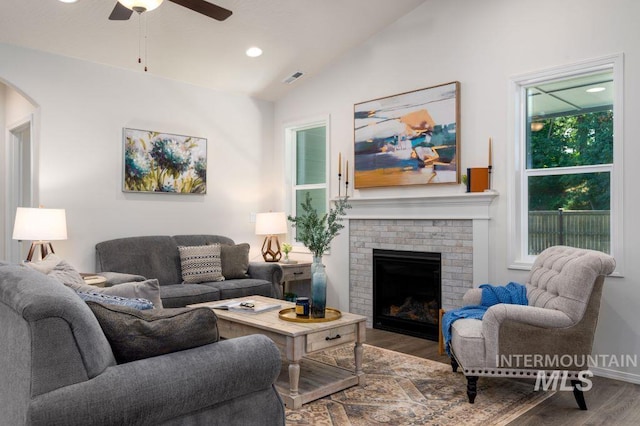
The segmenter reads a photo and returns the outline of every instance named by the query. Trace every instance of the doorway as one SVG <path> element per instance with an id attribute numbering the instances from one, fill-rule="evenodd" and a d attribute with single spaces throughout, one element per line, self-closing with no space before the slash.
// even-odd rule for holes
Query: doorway
<path id="1" fill-rule="evenodd" d="M 17 207 L 32 207 L 34 199 L 33 188 L 33 114 L 7 127 L 7 156 L 6 160 L 7 170 L 7 178 L 5 238 L 6 259 L 12 262 L 19 262 L 25 258 L 29 243 L 16 241 L 12 239 L 14 221 Z"/>

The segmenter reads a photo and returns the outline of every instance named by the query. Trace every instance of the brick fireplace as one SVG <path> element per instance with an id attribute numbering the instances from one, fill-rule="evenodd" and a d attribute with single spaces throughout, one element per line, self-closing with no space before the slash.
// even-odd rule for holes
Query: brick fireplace
<path id="1" fill-rule="evenodd" d="M 488 281 L 488 237 L 489 205 L 498 193 L 491 192 L 415 198 L 373 199 L 351 199 L 352 209 L 349 213 L 349 311 L 367 317 L 367 327 L 373 327 L 374 308 L 373 303 L 373 249 L 438 253 L 441 257 L 441 306 L 446 310 L 462 307 L 462 295 L 470 288 Z"/>

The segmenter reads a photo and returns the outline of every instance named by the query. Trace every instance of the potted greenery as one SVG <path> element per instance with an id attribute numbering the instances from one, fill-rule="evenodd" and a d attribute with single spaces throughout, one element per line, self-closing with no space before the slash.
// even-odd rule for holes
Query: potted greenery
<path id="1" fill-rule="evenodd" d="M 297 231 L 296 239 L 306 246 L 311 251 L 313 258 L 312 271 L 311 302 L 311 316 L 317 318 L 324 318 L 326 303 L 326 276 L 325 267 L 322 263 L 322 257 L 329 248 L 331 242 L 335 236 L 339 235 L 339 231 L 345 227 L 341 222 L 346 210 L 351 207 L 347 202 L 348 197 L 340 198 L 335 202 L 335 206 L 321 217 L 311 203 L 312 199 L 308 191 L 301 206 L 303 213 L 296 217 L 288 216 L 288 220 Z"/>

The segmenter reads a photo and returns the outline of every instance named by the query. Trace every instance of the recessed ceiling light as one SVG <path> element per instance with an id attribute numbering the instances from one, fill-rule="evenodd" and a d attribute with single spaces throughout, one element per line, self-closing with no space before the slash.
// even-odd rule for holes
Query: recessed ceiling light
<path id="1" fill-rule="evenodd" d="M 587 93 L 596 93 L 601 92 L 606 90 L 606 88 L 604 87 L 594 87 L 586 90 Z"/>
<path id="2" fill-rule="evenodd" d="M 250 47 L 250 48 L 246 50 L 246 55 L 253 58 L 261 56 L 263 52 L 259 47 L 257 47 L 253 46 L 255 47 Z"/>
<path id="3" fill-rule="evenodd" d="M 78 1 L 79 0 L 58 0 L 64 3 L 74 3 Z"/>

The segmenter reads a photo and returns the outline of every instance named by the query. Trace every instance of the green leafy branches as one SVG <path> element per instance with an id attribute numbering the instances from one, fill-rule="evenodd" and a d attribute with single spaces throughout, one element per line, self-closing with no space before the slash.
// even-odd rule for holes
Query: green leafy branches
<path id="1" fill-rule="evenodd" d="M 293 217 L 289 215 L 288 219 L 297 230 L 297 239 L 301 242 L 312 252 L 314 257 L 321 257 L 328 249 L 333 238 L 338 235 L 340 230 L 345 227 L 341 222 L 345 214 L 345 210 L 352 207 L 347 202 L 348 197 L 340 198 L 335 202 L 335 207 L 331 209 L 321 217 L 311 203 L 311 195 L 307 191 L 304 202 L 301 205 L 303 214 Z"/>

